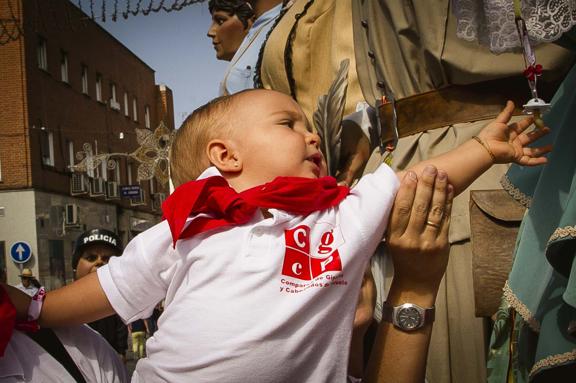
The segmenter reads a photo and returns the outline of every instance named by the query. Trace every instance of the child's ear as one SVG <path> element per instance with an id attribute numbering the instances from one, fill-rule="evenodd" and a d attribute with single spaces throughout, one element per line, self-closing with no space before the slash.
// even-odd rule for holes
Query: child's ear
<path id="1" fill-rule="evenodd" d="M 231 173 L 241 172 L 242 168 L 242 163 L 237 150 L 232 142 L 228 140 L 220 140 L 216 139 L 209 142 L 207 146 L 207 154 L 211 164 L 217 168 L 222 173 L 226 172 Z"/>

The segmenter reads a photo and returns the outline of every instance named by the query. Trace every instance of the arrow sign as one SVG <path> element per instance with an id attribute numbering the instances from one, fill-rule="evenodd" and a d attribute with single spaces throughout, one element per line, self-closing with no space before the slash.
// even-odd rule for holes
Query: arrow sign
<path id="1" fill-rule="evenodd" d="M 13 243 L 10 249 L 10 253 L 12 260 L 16 263 L 20 264 L 28 262 L 30 259 L 32 254 L 30 245 L 28 243 L 21 241 Z"/>

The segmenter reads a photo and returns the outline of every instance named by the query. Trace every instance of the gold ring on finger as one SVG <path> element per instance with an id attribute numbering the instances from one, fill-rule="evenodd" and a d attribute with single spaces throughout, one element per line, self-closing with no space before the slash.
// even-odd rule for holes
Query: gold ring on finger
<path id="1" fill-rule="evenodd" d="M 440 224 L 438 223 L 433 222 L 429 220 L 427 220 L 426 222 L 426 226 L 427 225 L 431 226 L 437 229 L 441 228 L 440 227 Z"/>

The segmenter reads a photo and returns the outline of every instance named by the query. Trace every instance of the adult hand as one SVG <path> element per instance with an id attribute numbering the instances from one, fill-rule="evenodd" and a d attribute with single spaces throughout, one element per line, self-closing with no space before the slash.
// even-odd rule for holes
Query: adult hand
<path id="1" fill-rule="evenodd" d="M 540 147 L 529 147 L 528 145 L 536 141 L 549 132 L 549 128 L 536 129 L 526 133 L 525 130 L 534 123 L 532 117 L 526 118 L 514 123 L 508 124 L 512 116 L 514 109 L 514 102 L 508 101 L 506 106 L 496 119 L 482 130 L 478 136 L 487 146 L 494 155 L 496 163 L 508 163 L 513 162 L 525 166 L 532 166 L 544 164 L 548 161 L 543 155 L 551 151 L 553 146 L 547 145 Z"/>
<path id="2" fill-rule="evenodd" d="M 424 308 L 434 306 L 437 291 L 448 262 L 448 230 L 454 189 L 447 182 L 446 173 L 428 165 L 418 178 L 414 172 L 408 171 L 402 179 L 391 215 L 387 234 L 388 248 L 394 262 L 394 278 L 387 297 L 387 304 L 395 306 L 410 302 Z M 390 382 L 424 382 L 428 347 L 433 325 L 428 324 L 417 330 L 410 332 L 402 331 L 386 321 L 381 321 L 371 354 L 365 378 L 366 383 L 377 382 L 381 383 Z"/>
<path id="3" fill-rule="evenodd" d="M 414 172 L 409 171 L 405 173 L 395 200 L 388 228 L 387 236 L 388 248 L 394 263 L 394 283 L 417 292 L 424 292 L 432 289 L 435 293 L 445 271 L 448 260 L 448 234 L 453 194 L 453 187 L 449 185 L 446 172 L 427 165 L 419 178 Z"/>

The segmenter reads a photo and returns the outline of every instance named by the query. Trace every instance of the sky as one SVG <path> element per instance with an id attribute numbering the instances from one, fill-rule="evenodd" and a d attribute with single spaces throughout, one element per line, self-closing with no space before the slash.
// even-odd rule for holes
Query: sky
<path id="1" fill-rule="evenodd" d="M 217 60 L 211 41 L 206 35 L 211 19 L 206 2 L 188 6 L 179 11 L 150 13 L 146 16 L 139 14 L 125 19 L 119 16 L 115 23 L 108 18 L 105 23 L 99 22 L 102 26 L 154 70 L 157 84 L 165 84 L 173 91 L 174 103 L 175 126 L 178 127 L 185 117 L 195 109 L 218 95 L 219 84 L 228 62 Z"/>

